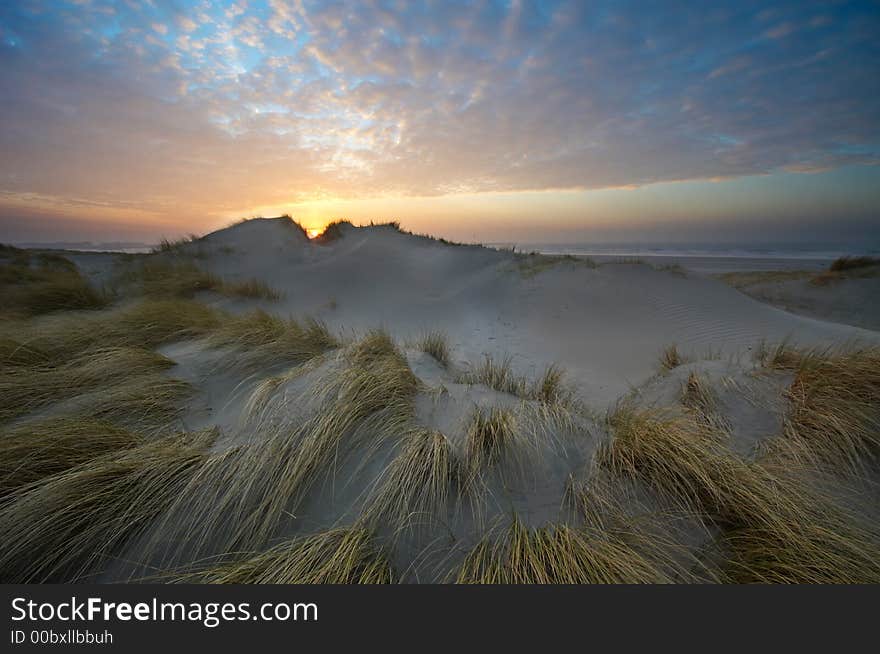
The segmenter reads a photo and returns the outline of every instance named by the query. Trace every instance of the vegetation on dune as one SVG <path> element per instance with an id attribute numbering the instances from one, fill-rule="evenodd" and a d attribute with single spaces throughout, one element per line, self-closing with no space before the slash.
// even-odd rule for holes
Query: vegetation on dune
<path id="1" fill-rule="evenodd" d="M 450 364 L 450 350 L 447 337 L 443 332 L 437 331 L 431 331 L 422 336 L 418 344 L 419 349 L 433 357 L 439 363 L 446 368 Z"/>
<path id="2" fill-rule="evenodd" d="M 793 371 L 794 379 L 787 392 L 789 407 L 784 433 L 789 438 L 801 439 L 824 461 L 861 471 L 866 462 L 875 461 L 880 453 L 880 351 L 879 347 L 799 350 L 784 343 L 763 358 L 766 366 Z"/>
<path id="3" fill-rule="evenodd" d="M 328 224 L 320 234 L 313 239 L 313 242 L 324 245 L 340 239 L 344 234 L 344 227 L 352 227 L 352 223 L 347 220 L 337 220 Z"/>
<path id="4" fill-rule="evenodd" d="M 135 446 L 140 441 L 130 432 L 108 423 L 87 417 L 61 417 L 26 423 L 6 430 L 0 436 L 0 497 L 27 485 L 96 459 L 108 453 Z"/>
<path id="5" fill-rule="evenodd" d="M 334 529 L 290 540 L 249 558 L 227 562 L 205 570 L 178 576 L 178 580 L 188 582 L 227 584 L 386 584 L 395 582 L 394 572 L 388 558 L 377 546 L 372 534 L 368 530 L 358 527 Z"/>
<path id="6" fill-rule="evenodd" d="M 480 365 L 460 376 L 459 382 L 469 384 L 482 384 L 500 392 L 508 393 L 523 398 L 529 397 L 529 383 L 525 377 L 514 373 L 510 356 L 504 358 L 499 362 L 487 354 Z"/>
<path id="7" fill-rule="evenodd" d="M 476 406 L 467 425 L 465 455 L 468 483 L 471 483 L 491 466 L 498 462 L 516 446 L 517 432 L 517 422 L 515 414 L 511 410 L 494 407 L 487 409 Z"/>
<path id="8" fill-rule="evenodd" d="M 850 256 L 843 256 L 838 258 L 830 264 L 829 271 L 834 272 L 841 272 L 856 269 L 876 266 L 880 266 L 880 259 L 875 257 L 865 256 L 852 257 Z"/>
<path id="9" fill-rule="evenodd" d="M 589 257 L 577 256 L 568 254 L 558 255 L 550 255 L 537 252 L 526 253 L 514 252 L 514 261 L 517 269 L 524 278 L 528 279 L 562 264 L 567 264 L 594 269 L 598 267 L 595 261 Z"/>
<path id="10" fill-rule="evenodd" d="M 282 299 L 282 293 L 274 289 L 263 281 L 256 279 L 251 279 L 240 282 L 225 282 L 221 284 L 219 291 L 226 295 L 246 298 L 276 301 Z"/>
<path id="11" fill-rule="evenodd" d="M 675 368 L 688 362 L 686 358 L 680 354 L 675 344 L 671 344 L 662 351 L 659 361 L 659 367 L 662 372 L 667 372 Z"/>
<path id="12" fill-rule="evenodd" d="M 461 481 L 460 464 L 448 439 L 438 431 L 419 429 L 406 436 L 399 452 L 382 476 L 380 485 L 364 514 L 367 522 L 378 521 L 390 524 L 397 533 L 422 525 L 429 525 L 445 515 L 451 497 Z"/>
<path id="13" fill-rule="evenodd" d="M 764 461 L 746 462 L 731 452 L 722 438 L 688 417 L 672 417 L 622 406 L 609 418 L 615 437 L 600 448 L 596 456 L 596 465 L 619 477 L 639 480 L 667 501 L 680 506 L 720 529 L 724 572 L 731 581 L 756 581 L 828 583 L 877 582 L 880 578 L 880 548 L 876 537 L 860 521 L 836 504 L 833 498 L 810 485 L 805 478 L 805 471 Z"/>
<path id="14" fill-rule="evenodd" d="M 678 578 L 693 579 L 685 570 L 674 570 L 673 559 L 660 550 L 658 541 L 636 531 L 633 527 L 617 528 L 597 523 L 576 527 L 563 524 L 550 525 L 536 529 L 528 529 L 515 517 L 508 530 L 499 537 L 491 534 L 482 540 L 466 557 L 457 574 L 457 583 L 502 584 L 584 584 L 607 583 L 668 583 Z"/>
<path id="15" fill-rule="evenodd" d="M 300 363 L 321 355 L 329 350 L 337 348 L 340 344 L 323 322 L 310 318 L 301 321 L 280 318 L 258 309 L 248 313 L 226 317 L 220 326 L 212 332 L 209 341 L 214 346 L 232 348 L 242 354 L 236 364 L 254 367 L 272 363 Z"/>
<path id="16" fill-rule="evenodd" d="M 19 489 L 0 506 L 0 537 L 4 544 L 0 556 L 0 579 L 5 583 L 27 583 L 84 580 L 103 571 L 123 544 L 131 540 L 153 521 L 170 503 L 186 480 L 204 460 L 206 448 L 214 437 L 212 432 L 166 437 L 137 447 L 109 453 L 88 462 Z"/>
<path id="17" fill-rule="evenodd" d="M 102 308 L 108 304 L 106 294 L 95 289 L 80 273 L 77 268 L 69 259 L 54 253 L 33 253 L 4 245 L 0 251 L 0 296 L 2 300 L 0 307 L 0 317 L 23 317 L 67 310 L 90 310 Z"/>
<path id="18" fill-rule="evenodd" d="M 121 348 L 93 349 L 59 365 L 35 366 L 9 366 L 0 370 L 0 423 L 31 412 L 46 405 L 79 395 L 102 386 L 110 386 L 129 379 L 163 370 L 174 364 L 166 358 L 143 348 L 119 347 Z"/>
<path id="19" fill-rule="evenodd" d="M 321 409 L 315 416 L 294 427 L 279 417 L 267 416 L 261 442 L 242 446 L 213 456 L 180 494 L 168 518 L 168 527 L 178 536 L 172 539 L 198 557 L 236 550 L 253 551 L 265 547 L 285 518 L 295 514 L 318 480 L 335 474 L 339 461 L 359 447 L 370 449 L 387 438 L 402 438 L 412 427 L 412 399 L 419 384 L 400 352 L 385 332 L 374 331 L 338 354 L 339 368 L 317 383 L 314 392 Z M 175 547 L 166 556 L 174 562 L 185 554 Z M 267 402 L 261 401 L 264 415 Z"/>

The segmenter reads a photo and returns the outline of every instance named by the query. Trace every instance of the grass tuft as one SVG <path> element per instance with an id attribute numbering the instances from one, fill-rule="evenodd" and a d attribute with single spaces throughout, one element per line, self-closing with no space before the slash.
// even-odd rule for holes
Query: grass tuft
<path id="1" fill-rule="evenodd" d="M 111 424 L 90 418 L 50 418 L 9 429 L 0 436 L 0 498 L 19 488 L 91 461 L 111 452 L 127 449 L 138 444 L 138 439 L 132 434 Z"/>
<path id="2" fill-rule="evenodd" d="M 394 582 L 394 574 L 388 558 L 376 545 L 372 533 L 362 528 L 339 528 L 293 539 L 247 559 L 224 563 L 204 571 L 181 575 L 179 581 L 218 584 L 386 584 Z"/>
<path id="3" fill-rule="evenodd" d="M 447 511 L 451 488 L 455 488 L 461 478 L 458 462 L 448 439 L 440 432 L 420 429 L 407 436 L 401 450 L 385 472 L 381 485 L 366 512 L 367 519 L 388 522 L 394 526 L 396 533 L 413 528 L 416 524 L 432 524 Z"/>
<path id="4" fill-rule="evenodd" d="M 12 494 L 0 508 L 0 538 L 4 544 L 0 556 L 0 581 L 8 583 L 72 582 L 85 580 L 103 571 L 124 543 L 128 542 L 152 522 L 178 494 L 184 482 L 202 462 L 205 450 L 214 434 L 206 432 L 168 437 L 137 447 L 108 454 L 25 487 Z"/>
<path id="5" fill-rule="evenodd" d="M 661 354 L 659 361 L 659 366 L 661 371 L 667 372 L 687 362 L 686 360 L 679 352 L 676 345 L 672 344 L 664 349 Z"/>
<path id="6" fill-rule="evenodd" d="M 450 352 L 447 338 L 444 333 L 437 331 L 431 331 L 423 336 L 418 345 L 420 350 L 428 354 L 444 367 L 448 367 L 450 360 Z"/>

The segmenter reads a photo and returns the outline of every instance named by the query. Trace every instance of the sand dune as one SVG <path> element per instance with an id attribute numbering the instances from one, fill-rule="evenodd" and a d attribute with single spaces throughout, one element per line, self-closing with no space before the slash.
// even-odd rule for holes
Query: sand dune
<path id="1" fill-rule="evenodd" d="M 335 329 L 363 330 L 382 325 L 402 340 L 411 339 L 430 329 L 446 331 L 456 355 L 462 362 L 477 361 L 485 354 L 496 356 L 512 355 L 516 369 L 532 376 L 554 362 L 563 364 L 592 406 L 601 407 L 655 372 L 658 353 L 672 342 L 686 353 L 728 355 L 746 353 L 763 339 L 774 343 L 786 339 L 807 346 L 854 340 L 876 343 L 877 333 L 793 315 L 753 300 L 707 276 L 694 273 L 678 274 L 642 264 L 604 264 L 594 269 L 565 260 L 535 275 L 530 257 L 473 246 L 451 246 L 382 226 L 357 228 L 343 225 L 343 237 L 323 245 L 309 242 L 279 221 L 250 221 L 215 233 L 189 247 L 207 252 L 199 265 L 232 280 L 258 278 L 285 294 L 281 301 L 261 305 L 268 310 L 283 314 L 319 316 Z M 225 301 L 220 304 L 237 310 L 240 303 Z M 223 246 L 234 250 L 224 255 Z"/>
<path id="2" fill-rule="evenodd" d="M 876 455 L 880 448 L 878 332 L 796 315 L 760 302 L 712 277 L 678 268 L 526 254 L 448 243 L 402 232 L 395 226 L 335 226 L 331 237 L 310 241 L 290 219 L 251 220 L 149 255 L 68 254 L 69 261 L 7 249 L 2 253 L 21 312 L 0 320 L 0 421 L 4 466 L 0 466 L 0 577 L 3 581 L 142 580 L 260 583 L 488 582 L 857 581 L 880 580 Z M 109 292 L 85 288 L 81 275 Z M 61 292 L 65 310 L 54 310 Z"/>

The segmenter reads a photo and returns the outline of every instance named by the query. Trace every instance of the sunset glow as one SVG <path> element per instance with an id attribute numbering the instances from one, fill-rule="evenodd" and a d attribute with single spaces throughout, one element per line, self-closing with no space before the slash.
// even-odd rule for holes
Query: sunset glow
<path id="1" fill-rule="evenodd" d="M 126 3 L 107 0 L 37 0 L 0 4 L 0 144 L 0 226 L 7 239 L 22 241 L 95 239 L 148 241 L 215 229 L 244 216 L 289 214 L 313 231 L 336 217 L 360 222 L 398 220 L 408 229 L 461 240 L 612 238 L 652 228 L 701 240 L 758 220 L 771 231 L 821 239 L 844 233 L 857 240 L 875 239 L 880 190 L 880 89 L 878 85 L 880 17 L 870 2 L 721 2 L 704 11 L 642 3 L 597 2 L 413 3 L 396 9 L 377 3 L 264 0 Z"/>

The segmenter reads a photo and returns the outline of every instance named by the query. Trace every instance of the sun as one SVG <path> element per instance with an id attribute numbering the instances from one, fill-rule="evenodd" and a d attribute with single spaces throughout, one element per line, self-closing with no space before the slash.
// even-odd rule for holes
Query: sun
<path id="1" fill-rule="evenodd" d="M 306 233 L 309 239 L 313 239 L 321 235 L 324 229 L 320 228 L 306 228 Z"/>

